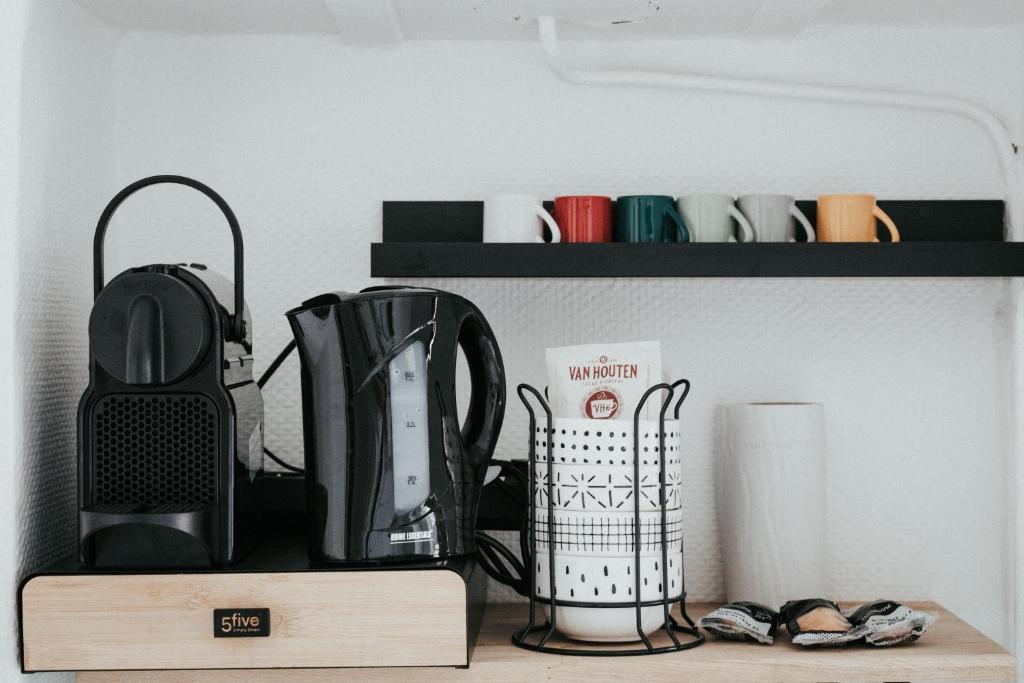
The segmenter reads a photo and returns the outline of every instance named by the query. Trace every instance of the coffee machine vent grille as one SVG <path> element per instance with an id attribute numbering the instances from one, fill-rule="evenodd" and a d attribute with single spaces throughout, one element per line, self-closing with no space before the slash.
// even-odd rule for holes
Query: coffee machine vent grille
<path id="1" fill-rule="evenodd" d="M 196 394 L 158 395 L 120 395 L 106 396 L 96 404 L 93 422 L 93 509 L 134 507 L 159 508 L 163 511 L 184 511 L 201 509 L 217 503 L 219 424 L 216 407 L 209 398 Z"/>

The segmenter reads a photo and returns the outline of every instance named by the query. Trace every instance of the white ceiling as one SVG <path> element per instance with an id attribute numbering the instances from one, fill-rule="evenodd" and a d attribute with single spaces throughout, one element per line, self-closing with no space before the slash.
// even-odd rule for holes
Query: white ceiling
<path id="1" fill-rule="evenodd" d="M 567 39 L 671 39 L 709 37 L 785 38 L 832 25 L 953 26 L 974 27 L 1024 23 L 1024 1 L 1020 0 L 74 0 L 105 21 L 123 29 L 203 33 L 337 34 L 346 42 L 369 44 L 405 39 L 468 40 L 534 40 L 536 36 L 535 16 L 550 14 L 562 18 L 561 35 Z"/>

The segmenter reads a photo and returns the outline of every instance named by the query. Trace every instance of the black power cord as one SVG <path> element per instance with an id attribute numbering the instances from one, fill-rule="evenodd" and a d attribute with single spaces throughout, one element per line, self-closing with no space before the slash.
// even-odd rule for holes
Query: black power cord
<path id="1" fill-rule="evenodd" d="M 287 344 L 257 381 L 257 386 L 262 389 L 276 371 L 287 358 L 296 349 L 296 341 L 293 339 Z M 264 446 L 263 450 L 265 455 L 278 465 L 287 470 L 295 473 L 304 474 L 304 469 L 290 464 L 277 456 L 269 449 Z"/>
<path id="2" fill-rule="evenodd" d="M 476 556 L 478 562 L 488 575 L 496 581 L 511 588 L 521 595 L 528 596 L 530 591 L 530 577 L 526 568 L 530 566 L 529 550 L 527 545 L 528 519 L 524 513 L 519 534 L 521 559 L 516 557 L 513 552 L 491 535 L 482 531 L 477 531 L 476 537 L 477 545 Z M 526 510 L 528 505 L 529 487 L 526 475 L 509 461 L 493 461 L 492 464 L 502 467 L 498 477 L 491 485 L 501 487 Z M 513 486 L 508 480 L 509 476 L 517 480 L 519 486 Z"/>
<path id="3" fill-rule="evenodd" d="M 300 467 L 289 464 L 277 456 L 269 449 L 264 446 L 264 454 L 277 464 L 282 467 L 292 472 L 300 474 L 304 474 L 304 469 Z"/>
<path id="4" fill-rule="evenodd" d="M 293 339 L 287 344 L 257 381 L 257 386 L 262 389 L 267 382 L 285 360 L 296 348 L 296 341 Z"/>

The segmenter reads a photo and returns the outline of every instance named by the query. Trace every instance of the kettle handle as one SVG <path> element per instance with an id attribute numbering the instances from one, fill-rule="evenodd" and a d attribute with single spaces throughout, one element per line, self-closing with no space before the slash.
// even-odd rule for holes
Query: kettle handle
<path id="1" fill-rule="evenodd" d="M 244 321 L 243 243 L 239 224 L 233 212 L 224 199 L 208 186 L 191 178 L 175 175 L 158 175 L 141 179 L 127 186 L 111 199 L 104 210 L 98 222 L 94 238 L 94 298 L 98 296 L 104 285 L 104 239 L 109 222 L 116 210 L 129 196 L 141 189 L 155 184 L 170 183 L 184 185 L 202 192 L 214 202 L 226 218 L 232 234 L 234 249 L 234 311 L 231 321 L 230 338 L 234 341 L 243 341 L 245 336 Z"/>
<path id="2" fill-rule="evenodd" d="M 495 337 L 483 316 L 474 308 L 463 317 L 458 334 L 458 342 L 466 357 L 471 383 L 471 396 L 467 416 L 462 429 L 462 438 L 466 446 L 485 453 L 492 452 L 503 421 L 505 402 L 505 379 L 502 361 Z"/>

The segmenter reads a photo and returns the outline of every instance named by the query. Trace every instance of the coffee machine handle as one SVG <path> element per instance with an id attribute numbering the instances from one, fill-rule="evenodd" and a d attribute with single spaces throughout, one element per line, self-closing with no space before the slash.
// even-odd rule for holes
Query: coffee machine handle
<path id="1" fill-rule="evenodd" d="M 458 341 L 466 357 L 471 383 L 471 395 L 467 417 L 462 429 L 462 438 L 466 447 L 482 460 L 492 453 L 503 421 L 505 402 L 505 377 L 499 349 L 493 333 L 483 316 L 474 308 L 463 317 L 459 332 Z"/>
<path id="2" fill-rule="evenodd" d="M 104 244 L 105 234 L 110 220 L 117 209 L 129 196 L 141 189 L 155 184 L 170 183 L 188 186 L 201 192 L 211 199 L 224 214 L 232 234 L 234 249 L 234 311 L 231 321 L 230 340 L 242 342 L 245 338 L 244 319 L 243 242 L 239 224 L 231 208 L 221 196 L 204 184 L 188 177 L 173 175 L 156 175 L 139 180 L 127 186 L 111 199 L 104 210 L 98 222 L 94 238 L 94 297 L 98 297 L 104 286 Z"/>

